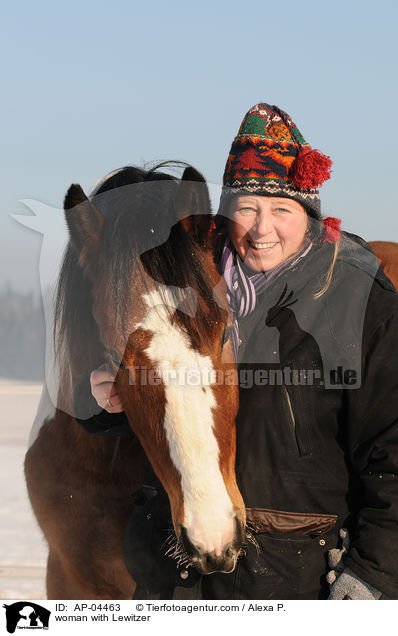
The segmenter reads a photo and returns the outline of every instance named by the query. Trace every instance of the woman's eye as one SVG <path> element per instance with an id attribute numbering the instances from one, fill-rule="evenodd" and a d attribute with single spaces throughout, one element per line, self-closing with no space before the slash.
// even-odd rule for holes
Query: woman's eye
<path id="1" fill-rule="evenodd" d="M 275 211 L 278 212 L 284 213 L 288 213 L 291 211 L 285 208 L 276 208 Z"/>
<path id="2" fill-rule="evenodd" d="M 240 208 L 236 211 L 239 213 L 244 214 L 249 214 L 256 213 L 256 211 L 254 208 L 246 207 L 244 208 Z"/>

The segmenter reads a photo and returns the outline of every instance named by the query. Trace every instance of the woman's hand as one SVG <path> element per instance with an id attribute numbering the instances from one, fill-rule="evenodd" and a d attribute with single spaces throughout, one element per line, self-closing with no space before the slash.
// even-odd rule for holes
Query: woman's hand
<path id="1" fill-rule="evenodd" d="M 115 375 L 109 371 L 107 365 L 102 365 L 97 369 L 93 370 L 90 375 L 90 382 L 92 394 L 100 407 L 113 414 L 123 412 L 123 408 L 117 392 L 117 388 L 115 384 Z"/>

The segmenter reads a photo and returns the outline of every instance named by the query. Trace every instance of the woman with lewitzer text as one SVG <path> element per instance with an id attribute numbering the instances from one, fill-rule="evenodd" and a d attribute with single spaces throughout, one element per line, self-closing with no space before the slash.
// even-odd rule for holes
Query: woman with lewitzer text
<path id="1" fill-rule="evenodd" d="M 398 309 L 398 294 L 379 268 L 369 247 L 360 237 L 339 231 L 339 219 L 322 219 L 318 189 L 330 176 L 332 161 L 307 143 L 290 117 L 277 107 L 260 102 L 247 112 L 231 147 L 224 174 L 222 195 L 213 233 L 217 262 L 226 282 L 233 325 L 231 336 L 240 378 L 236 470 L 239 488 L 250 514 L 247 520 L 255 541 L 248 543 L 232 574 L 216 573 L 200 577 L 192 566 L 182 570 L 162 553 L 162 545 L 139 551 L 133 534 L 139 532 L 139 506 L 135 506 L 125 542 L 125 562 L 138 586 L 134 598 L 273 599 L 398 599 Z M 103 410 L 98 415 L 77 421 L 89 432 L 107 435 L 133 435 L 119 399 L 112 374 L 102 366 L 81 379 L 75 391 L 75 413 L 79 415 L 79 403 L 94 399 Z M 155 477 L 143 510 L 152 512 L 152 532 L 170 525 L 170 514 L 167 497 Z M 98 188 L 97 193 L 117 186 L 117 173 Z M 132 183 L 145 173 L 137 168 Z M 159 172 L 156 178 L 172 178 Z"/>

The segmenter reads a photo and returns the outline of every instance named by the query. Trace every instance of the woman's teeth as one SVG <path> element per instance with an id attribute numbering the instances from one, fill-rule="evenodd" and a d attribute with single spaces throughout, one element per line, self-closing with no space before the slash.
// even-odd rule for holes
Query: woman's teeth
<path id="1" fill-rule="evenodd" d="M 250 240 L 250 244 L 252 248 L 257 249 L 269 249 L 276 245 L 278 243 L 276 242 L 259 243 L 251 241 Z"/>

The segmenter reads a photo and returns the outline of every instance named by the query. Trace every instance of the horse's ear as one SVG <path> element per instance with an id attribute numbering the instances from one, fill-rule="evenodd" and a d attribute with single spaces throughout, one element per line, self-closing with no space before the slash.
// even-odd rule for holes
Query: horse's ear
<path id="1" fill-rule="evenodd" d="M 103 223 L 103 217 L 88 198 L 79 184 L 72 184 L 67 193 L 64 200 L 64 205 L 65 215 L 72 243 L 83 261 L 87 251 L 95 245 L 98 240 Z"/>
<path id="2" fill-rule="evenodd" d="M 208 238 L 213 219 L 211 215 L 211 206 L 208 188 L 204 177 L 196 170 L 192 167 L 187 167 L 184 172 L 181 180 L 175 200 L 175 209 L 177 218 L 181 221 L 181 225 L 186 232 L 201 241 L 206 241 Z"/>

